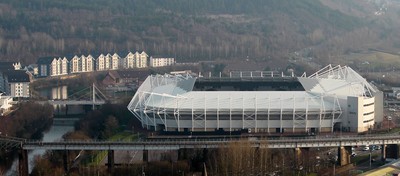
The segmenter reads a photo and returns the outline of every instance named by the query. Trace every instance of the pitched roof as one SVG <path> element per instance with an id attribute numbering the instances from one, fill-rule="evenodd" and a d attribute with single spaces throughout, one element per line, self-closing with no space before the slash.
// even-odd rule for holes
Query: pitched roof
<path id="1" fill-rule="evenodd" d="M 29 75 L 25 72 L 27 71 L 21 70 L 12 70 L 14 71 L 9 71 L 5 72 L 5 76 L 6 74 L 8 78 L 8 82 L 12 83 L 21 82 L 30 82 L 30 80 Z"/>
<path id="2" fill-rule="evenodd" d="M 13 62 L 0 62 L 0 71 L 14 70 Z"/>
<path id="3" fill-rule="evenodd" d="M 53 60 L 55 58 L 59 58 L 55 56 L 48 56 L 46 57 L 40 57 L 37 62 L 38 65 L 41 65 L 46 64 L 44 65 L 50 64 Z"/>

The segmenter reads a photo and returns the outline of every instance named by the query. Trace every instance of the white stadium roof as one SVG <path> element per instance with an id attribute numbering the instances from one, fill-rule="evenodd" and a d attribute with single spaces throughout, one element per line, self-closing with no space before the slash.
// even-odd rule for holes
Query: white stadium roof
<path id="1" fill-rule="evenodd" d="M 339 96 L 365 96 L 369 97 L 377 91 L 377 90 L 370 85 L 367 81 L 352 69 L 346 66 L 341 67 L 340 65 L 333 67 L 329 65 L 308 77 L 303 76 L 298 78 L 298 79 L 303 86 L 306 91 L 314 93 L 330 95 Z"/>

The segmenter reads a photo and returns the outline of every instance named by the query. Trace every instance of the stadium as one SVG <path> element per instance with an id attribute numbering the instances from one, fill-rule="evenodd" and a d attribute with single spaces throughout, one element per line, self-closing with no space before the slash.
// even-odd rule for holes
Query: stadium
<path id="1" fill-rule="evenodd" d="M 245 130 L 252 133 L 301 133 L 332 132 L 338 129 L 354 132 L 364 132 L 374 127 L 378 121 L 382 121 L 382 94 L 349 66 L 334 66 L 329 65 L 309 76 L 302 75 L 298 79 L 305 91 L 192 91 L 197 78 L 190 75 L 151 75 L 143 82 L 130 102 L 128 108 L 141 123 L 144 128 L 159 131 L 193 131 L 191 132 L 220 130 L 227 131 L 241 131 Z"/>

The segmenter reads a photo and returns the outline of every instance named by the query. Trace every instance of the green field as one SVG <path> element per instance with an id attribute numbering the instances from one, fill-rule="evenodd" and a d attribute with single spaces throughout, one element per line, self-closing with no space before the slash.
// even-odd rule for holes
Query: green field
<path id="1" fill-rule="evenodd" d="M 125 141 L 125 142 L 129 141 L 133 141 L 137 139 L 138 139 L 138 134 L 133 134 L 129 132 L 122 132 L 115 135 L 108 139 L 110 141 Z M 93 155 L 91 161 L 88 165 L 92 166 L 96 166 L 96 165 L 100 164 L 101 161 L 107 156 L 108 152 L 109 151 L 98 151 L 100 152 L 95 152 L 97 153 Z"/>

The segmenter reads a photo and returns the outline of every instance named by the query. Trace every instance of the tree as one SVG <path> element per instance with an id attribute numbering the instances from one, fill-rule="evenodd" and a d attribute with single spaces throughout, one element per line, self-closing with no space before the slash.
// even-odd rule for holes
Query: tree
<path id="1" fill-rule="evenodd" d="M 119 125 L 117 120 L 115 116 L 109 115 L 105 122 L 104 127 L 103 138 L 107 138 L 110 137 L 117 132 Z"/>
<path id="2" fill-rule="evenodd" d="M 60 175 L 64 175 L 64 170 L 61 168 L 52 164 L 49 159 L 45 157 L 43 158 L 42 158 L 39 156 L 35 156 L 34 160 L 35 166 L 32 171 L 31 175 L 34 176 L 47 176 Z"/>
<path id="3" fill-rule="evenodd" d="M 270 171 L 270 164 L 271 166 L 270 157 L 271 159 L 268 149 L 257 148 L 253 147 L 250 141 L 239 141 L 235 142 L 232 142 L 226 145 L 223 145 L 211 154 L 211 156 L 207 164 L 207 169 L 211 175 L 231 175 L 235 176 L 246 175 L 265 175 Z"/>

